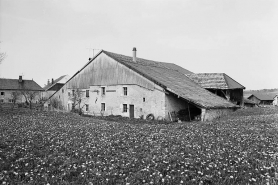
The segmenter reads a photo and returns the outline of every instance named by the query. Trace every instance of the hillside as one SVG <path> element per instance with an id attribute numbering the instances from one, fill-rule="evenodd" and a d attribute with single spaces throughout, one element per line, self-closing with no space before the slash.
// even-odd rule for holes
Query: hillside
<path id="1" fill-rule="evenodd" d="M 276 95 L 278 95 L 278 89 L 262 89 L 260 90 L 245 90 L 244 93 L 244 97 L 246 98 L 250 96 L 250 95 L 254 93 L 257 94 L 265 94 L 269 95 L 273 97 Z"/>

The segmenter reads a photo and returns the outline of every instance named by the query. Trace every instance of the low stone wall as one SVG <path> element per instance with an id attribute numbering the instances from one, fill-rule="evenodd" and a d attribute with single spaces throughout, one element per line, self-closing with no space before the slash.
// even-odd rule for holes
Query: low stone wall
<path id="1" fill-rule="evenodd" d="M 235 111 L 234 109 L 230 109 L 226 108 L 227 109 L 202 109 L 202 121 L 211 121 L 217 118 L 219 118 L 223 116 L 231 113 Z"/>

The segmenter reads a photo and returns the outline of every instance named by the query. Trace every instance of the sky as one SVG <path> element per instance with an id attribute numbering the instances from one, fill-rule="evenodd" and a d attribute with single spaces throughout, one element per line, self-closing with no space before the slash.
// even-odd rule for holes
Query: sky
<path id="1" fill-rule="evenodd" d="M 25 79 L 33 79 L 42 87 L 46 84 L 48 79 L 57 78 L 66 74 L 72 76 L 88 62 L 88 58 L 97 53 L 100 49 L 125 55 L 132 56 L 132 48 L 137 47 L 137 57 L 164 62 L 174 63 L 195 73 L 225 73 L 248 89 L 267 89 L 278 88 L 278 0 L 119 0 L 115 1 L 109 0 L 6 0 L 0 0 L 0 51 L 6 53 L 7 57 L 0 65 L 0 78 L 12 78 L 17 79 L 20 74 Z"/>

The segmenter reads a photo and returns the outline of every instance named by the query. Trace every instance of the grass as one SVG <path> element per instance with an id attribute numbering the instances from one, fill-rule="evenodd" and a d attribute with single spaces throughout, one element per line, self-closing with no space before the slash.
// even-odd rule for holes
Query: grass
<path id="1" fill-rule="evenodd" d="M 43 112 L 18 109 L 11 112 L 0 112 L 0 184 L 200 184 L 278 184 L 278 108 L 255 108 L 237 111 L 233 114 L 212 122 L 169 123 L 132 120 L 118 117 L 106 118 L 102 120 L 91 117 L 81 117 L 77 115 L 68 113 Z"/>

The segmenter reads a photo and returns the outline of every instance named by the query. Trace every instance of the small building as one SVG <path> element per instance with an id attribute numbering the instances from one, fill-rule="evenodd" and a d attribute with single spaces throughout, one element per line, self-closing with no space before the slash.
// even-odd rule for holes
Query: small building
<path id="1" fill-rule="evenodd" d="M 253 101 L 254 102 L 259 105 L 272 105 L 273 103 L 273 96 L 266 94 L 260 94 L 258 93 L 254 94 L 254 93 L 248 97 L 248 99 Z"/>
<path id="2" fill-rule="evenodd" d="M 19 79 L 10 79 L 0 78 L 0 102 L 3 103 L 15 103 L 13 102 L 16 98 L 16 103 L 22 103 L 26 102 L 26 97 L 24 96 L 33 96 L 32 98 L 32 102 L 34 103 L 38 102 L 42 95 L 43 90 L 35 81 L 31 80 L 26 80 L 21 77 L 23 76 L 19 76 Z M 17 98 L 13 97 L 17 96 Z"/>
<path id="3" fill-rule="evenodd" d="M 273 106 L 278 106 L 278 94 L 274 96 L 276 97 L 273 98 Z"/>
<path id="4" fill-rule="evenodd" d="M 48 80 L 46 85 L 42 88 L 44 89 L 43 97 L 49 98 L 51 96 L 57 91 L 68 81 L 69 77 L 68 75 L 64 75 L 54 80 L 53 77 L 50 83 L 50 80 Z"/>
<path id="5" fill-rule="evenodd" d="M 243 90 L 246 88 L 226 74 L 224 73 L 198 73 L 196 74 L 192 74 L 186 75 L 202 87 L 215 94 L 237 105 L 244 106 Z"/>
<path id="6" fill-rule="evenodd" d="M 244 107 L 255 107 L 256 105 L 256 103 L 248 99 L 244 98 Z"/>

